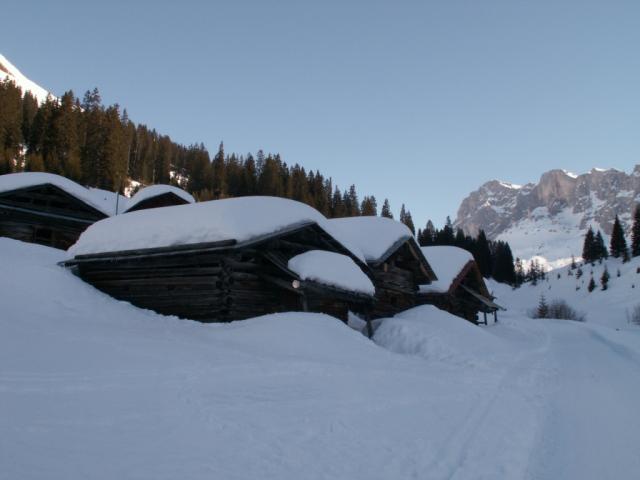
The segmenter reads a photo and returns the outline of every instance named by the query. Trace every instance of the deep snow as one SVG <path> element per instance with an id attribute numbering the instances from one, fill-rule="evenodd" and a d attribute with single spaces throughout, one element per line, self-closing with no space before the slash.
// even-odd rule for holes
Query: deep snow
<path id="1" fill-rule="evenodd" d="M 374 343 L 333 318 L 318 314 L 293 313 L 269 316 L 228 324 L 203 324 L 166 317 L 109 298 L 56 265 L 66 253 L 0 237 L 0 467 L 0 479 L 84 478 L 191 479 L 406 479 L 635 479 L 640 468 L 640 414 L 637 400 L 640 396 L 640 331 L 627 325 L 619 330 L 589 323 L 525 319 L 509 290 L 503 296 L 509 309 L 495 326 L 477 327 L 426 306 L 381 322 Z"/>

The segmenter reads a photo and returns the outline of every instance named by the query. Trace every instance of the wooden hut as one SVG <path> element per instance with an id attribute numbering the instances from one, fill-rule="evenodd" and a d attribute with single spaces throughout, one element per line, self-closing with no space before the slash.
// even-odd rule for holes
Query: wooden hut
<path id="1" fill-rule="evenodd" d="M 98 222 L 85 232 L 70 251 L 75 257 L 66 263 L 83 279 L 114 297 L 157 312 L 207 322 L 237 320 L 274 312 L 302 310 L 324 312 L 346 320 L 349 310 L 363 310 L 374 301 L 374 291 L 367 265 L 358 252 L 351 249 L 329 232 L 325 218 L 311 207 L 294 201 L 271 197 L 244 197 L 133 212 Z"/>
<path id="2" fill-rule="evenodd" d="M 483 323 L 487 323 L 487 313 L 492 313 L 497 322 L 497 311 L 502 308 L 494 302 L 480 271 L 471 253 L 461 248 L 450 246 L 434 246 L 430 247 L 422 247 L 422 252 L 434 269 L 439 280 L 428 285 L 421 285 L 418 299 L 420 304 L 430 304 L 475 323 L 479 323 L 478 313 L 483 312 Z"/>
<path id="3" fill-rule="evenodd" d="M 417 295 L 420 284 L 429 284 L 437 278 L 411 232 L 404 224 L 384 217 L 364 216 L 328 220 L 331 225 L 362 252 L 368 265 L 371 269 L 376 289 L 376 302 L 370 314 L 371 318 L 387 317 L 417 305 Z"/>
<path id="4" fill-rule="evenodd" d="M 41 244 L 57 248 L 66 249 L 75 242 L 83 231 L 92 224 L 113 214 L 111 204 L 115 205 L 115 194 L 96 189 L 87 189 L 64 177 L 46 173 L 30 172 L 0 175 L 0 235 L 28 242 Z"/>
<path id="5" fill-rule="evenodd" d="M 169 185 L 158 184 L 142 188 L 127 201 L 125 213 L 134 211 L 147 209 L 188 204 L 195 203 L 195 199 L 188 193 L 180 188 Z"/>

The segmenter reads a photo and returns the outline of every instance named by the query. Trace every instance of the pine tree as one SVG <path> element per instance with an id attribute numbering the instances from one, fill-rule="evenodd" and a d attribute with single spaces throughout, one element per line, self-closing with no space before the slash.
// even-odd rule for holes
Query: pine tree
<path id="1" fill-rule="evenodd" d="M 611 255 L 615 258 L 619 258 L 621 257 L 625 258 L 628 254 L 626 240 L 625 241 L 624 231 L 619 220 L 618 216 L 616 215 L 612 231 L 610 243 L 610 251 Z"/>
<path id="2" fill-rule="evenodd" d="M 361 204 L 361 216 L 377 216 L 377 204 L 376 200 L 374 196 L 365 196 Z"/>
<path id="3" fill-rule="evenodd" d="M 495 254 L 494 258 L 492 276 L 496 281 L 513 285 L 517 283 L 513 257 L 510 247 L 507 243 L 499 241 L 495 245 Z"/>
<path id="4" fill-rule="evenodd" d="M 594 232 L 592 227 L 590 226 L 586 234 L 584 239 L 583 246 L 582 257 L 585 262 L 589 263 L 595 261 L 596 257 L 595 246 L 595 237 Z"/>
<path id="5" fill-rule="evenodd" d="M 608 289 L 608 284 L 610 277 L 608 270 L 606 264 L 604 270 L 600 279 L 601 287 L 603 291 Z"/>
<path id="6" fill-rule="evenodd" d="M 225 158 L 224 147 L 222 140 L 219 145 L 219 149 L 212 162 L 213 174 L 213 182 L 212 186 L 214 195 L 214 198 L 224 198 L 226 191 Z"/>
<path id="7" fill-rule="evenodd" d="M 384 217 L 392 219 L 394 218 L 392 213 L 388 199 L 385 198 L 382 208 L 381 212 L 381 216 Z"/>
<path id="8" fill-rule="evenodd" d="M 577 267 L 575 259 L 575 257 L 572 253 L 571 260 L 570 269 L 573 270 L 575 270 Z"/>
<path id="9" fill-rule="evenodd" d="M 588 286 L 588 291 L 591 292 L 596 288 L 596 285 L 593 276 L 591 276 Z"/>
<path id="10" fill-rule="evenodd" d="M 631 255 L 634 257 L 640 256 L 640 204 L 637 204 L 635 210 L 631 237 L 632 235 Z"/>
<path id="11" fill-rule="evenodd" d="M 608 251 L 605 245 L 605 243 L 601 232 L 598 230 L 595 237 L 594 245 L 595 259 L 597 260 L 608 259 Z"/>
<path id="12" fill-rule="evenodd" d="M 549 316 L 549 308 L 544 295 L 542 293 L 540 296 L 539 303 L 537 307 L 535 317 L 538 318 L 548 318 Z"/>
<path id="13" fill-rule="evenodd" d="M 515 268 L 516 286 L 520 286 L 521 285 L 525 282 L 526 278 L 525 269 L 524 271 L 524 266 L 521 259 L 520 258 L 516 258 L 515 264 Z"/>
<path id="14" fill-rule="evenodd" d="M 415 236 L 415 227 L 412 218 L 411 212 L 407 210 L 405 214 L 404 220 L 403 223 L 407 226 L 414 236 Z"/>
<path id="15" fill-rule="evenodd" d="M 492 257 L 490 248 L 484 230 L 480 230 L 477 239 L 474 252 L 473 252 L 475 260 L 482 274 L 486 278 L 490 278 L 492 271 Z M 451 235 L 453 237 L 452 232 Z"/>

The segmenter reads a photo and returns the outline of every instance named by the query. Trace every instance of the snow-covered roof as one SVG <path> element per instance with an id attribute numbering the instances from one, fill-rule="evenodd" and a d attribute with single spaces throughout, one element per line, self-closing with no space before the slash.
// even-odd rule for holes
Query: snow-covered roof
<path id="1" fill-rule="evenodd" d="M 291 258 L 288 263 L 288 268 L 295 273 L 303 280 L 308 280 L 346 290 L 374 296 L 375 288 L 372 282 L 350 257 L 332 252 L 320 250 L 311 250 Z"/>
<path id="2" fill-rule="evenodd" d="M 39 172 L 23 172 L 21 173 L 16 173 L 0 175 L 0 193 L 48 184 L 52 185 L 57 187 L 103 213 L 109 216 L 114 214 L 115 210 L 115 193 L 97 189 L 88 189 L 67 178 L 55 174 Z"/>
<path id="3" fill-rule="evenodd" d="M 474 260 L 473 255 L 468 251 L 458 247 L 450 246 L 431 246 L 421 248 L 422 252 L 434 271 L 438 279 L 430 284 L 420 286 L 420 293 L 443 293 L 448 291 L 451 285 L 458 275 L 469 262 Z"/>
<path id="4" fill-rule="evenodd" d="M 102 220 L 91 225 L 80 237 L 77 243 L 68 250 L 73 255 L 79 255 L 195 244 L 231 240 L 241 243 L 250 241 L 307 223 L 316 223 L 346 248 L 357 258 L 364 262 L 364 258 L 358 249 L 354 246 L 335 229 L 320 212 L 305 204 L 296 201 L 275 197 L 256 196 L 234 198 L 174 206 L 157 209 L 140 210 Z"/>
<path id="5" fill-rule="evenodd" d="M 367 262 L 374 262 L 381 261 L 390 250 L 405 240 L 414 237 L 408 227 L 402 223 L 389 218 L 372 216 L 355 217 L 332 219 L 328 221 L 339 232 L 352 243 L 361 250 Z"/>
<path id="6" fill-rule="evenodd" d="M 151 198 L 163 195 L 168 193 L 173 194 L 189 203 L 195 203 L 195 199 L 187 192 L 177 187 L 163 184 L 158 184 L 154 185 L 151 185 L 141 189 L 129 199 L 126 206 L 127 210 L 132 208 L 141 202 Z"/>

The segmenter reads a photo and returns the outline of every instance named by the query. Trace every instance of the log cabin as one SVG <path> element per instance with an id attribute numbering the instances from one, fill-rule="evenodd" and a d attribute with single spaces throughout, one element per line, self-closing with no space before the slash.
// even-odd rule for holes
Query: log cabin
<path id="1" fill-rule="evenodd" d="M 36 243 L 60 249 L 66 249 L 76 242 L 81 233 L 92 224 L 113 214 L 115 206 L 115 194 L 97 189 L 88 189 L 64 177 L 47 173 L 31 172 L 0 175 L 0 235 L 27 242 Z"/>
<path id="2" fill-rule="evenodd" d="M 450 246 L 431 246 L 421 248 L 423 254 L 432 266 L 438 276 L 438 280 L 429 284 L 421 285 L 418 297 L 419 304 L 431 304 L 441 309 L 470 321 L 476 324 L 480 323 L 478 313 L 483 312 L 483 323 L 487 324 L 487 313 L 493 313 L 495 322 L 497 319 L 497 311 L 503 308 L 494 302 L 494 298 L 490 293 L 479 269 L 471 253 L 458 247 Z"/>
<path id="3" fill-rule="evenodd" d="M 195 199 L 188 193 L 180 188 L 169 185 L 159 184 L 144 187 L 137 192 L 127 201 L 125 213 L 140 210 L 163 207 L 195 203 Z"/>
<path id="4" fill-rule="evenodd" d="M 412 233 L 404 224 L 384 217 L 364 216 L 328 220 L 330 224 L 362 252 L 372 272 L 376 291 L 376 301 L 370 313 L 371 319 L 391 316 L 417 305 L 417 296 L 420 285 L 427 285 L 436 280 L 437 276 L 424 256 Z"/>
<path id="5" fill-rule="evenodd" d="M 350 310 L 367 311 L 374 301 L 375 290 L 369 269 L 361 254 L 331 232 L 325 217 L 311 207 L 295 201 L 272 197 L 242 197 L 133 212 L 104 220 L 91 226 L 70 250 L 73 258 L 64 264 L 90 284 L 118 299 L 165 314 L 206 322 L 223 322 L 248 318 L 270 313 L 301 310 L 326 313 L 346 321 Z"/>

